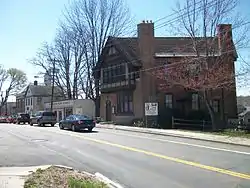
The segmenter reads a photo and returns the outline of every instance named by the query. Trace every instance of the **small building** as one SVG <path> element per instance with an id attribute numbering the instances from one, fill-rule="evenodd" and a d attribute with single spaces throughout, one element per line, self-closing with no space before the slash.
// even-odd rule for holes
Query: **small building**
<path id="1" fill-rule="evenodd" d="M 35 82 L 33 84 L 29 84 L 22 92 L 16 95 L 16 112 L 19 113 L 27 113 L 32 114 L 45 109 L 44 104 L 51 101 L 52 87 L 53 86 L 45 85 L 39 85 L 37 81 L 33 81 Z M 54 89 L 53 101 L 60 101 L 65 99 L 65 97 L 63 93 L 59 87 L 55 86 Z"/>
<path id="2" fill-rule="evenodd" d="M 16 113 L 24 113 L 25 111 L 25 91 L 22 92 L 17 94 L 16 97 Z"/>
<path id="3" fill-rule="evenodd" d="M 83 114 L 94 118 L 95 116 L 95 104 L 93 100 L 87 99 L 76 99 L 74 100 L 68 100 L 53 102 L 53 110 L 56 114 L 57 118 L 57 121 L 59 121 L 72 114 Z M 45 109 L 46 111 L 50 111 L 51 107 L 51 103 L 49 102 L 47 103 L 45 103 Z"/>
<path id="4" fill-rule="evenodd" d="M 13 115 L 17 113 L 16 102 L 8 102 L 2 107 L 1 111 L 1 115 L 9 115 L 7 116 L 12 115 Z"/>

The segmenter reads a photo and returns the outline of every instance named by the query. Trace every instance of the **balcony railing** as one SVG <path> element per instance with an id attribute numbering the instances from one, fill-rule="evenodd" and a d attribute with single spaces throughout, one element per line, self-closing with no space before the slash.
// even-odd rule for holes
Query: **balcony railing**
<path id="1" fill-rule="evenodd" d="M 134 86 L 135 84 L 135 80 L 133 79 L 129 80 L 125 80 L 111 83 L 102 83 L 100 86 L 101 90 L 105 89 L 109 89 L 116 88 L 125 87 Z"/>

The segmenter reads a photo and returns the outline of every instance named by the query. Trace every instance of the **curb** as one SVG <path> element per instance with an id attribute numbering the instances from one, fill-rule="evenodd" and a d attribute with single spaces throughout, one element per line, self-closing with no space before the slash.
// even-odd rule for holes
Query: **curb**
<path id="1" fill-rule="evenodd" d="M 161 133 L 154 132 L 150 131 L 143 130 L 139 130 L 125 129 L 113 126 L 114 127 L 109 127 L 97 126 L 97 128 L 112 129 L 126 131 L 130 132 L 134 132 L 150 134 L 155 135 L 168 136 L 180 138 L 186 138 L 195 140 L 206 141 L 217 143 L 219 143 L 231 145 L 241 146 L 246 147 L 250 147 L 250 145 L 246 144 L 242 144 L 230 142 L 214 140 L 210 139 L 204 139 L 191 136 L 181 135 L 177 134 Z"/>
<path id="2" fill-rule="evenodd" d="M 98 172 L 97 173 L 96 171 L 95 176 L 98 180 L 103 182 L 107 184 L 110 188 L 122 188 L 124 187 L 119 184 L 111 180 L 105 176 Z"/>

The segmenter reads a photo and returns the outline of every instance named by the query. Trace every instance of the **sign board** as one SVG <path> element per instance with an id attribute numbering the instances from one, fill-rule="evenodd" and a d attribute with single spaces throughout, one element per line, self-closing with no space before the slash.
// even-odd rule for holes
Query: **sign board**
<path id="1" fill-rule="evenodd" d="M 74 101 L 72 100 L 64 100 L 66 101 L 61 101 L 53 102 L 53 108 L 56 109 L 69 107 L 73 107 L 74 103 Z M 50 107 L 50 103 L 46 103 L 45 105 L 47 109 L 48 108 Z"/>
<path id="2" fill-rule="evenodd" d="M 145 103 L 145 115 L 148 116 L 157 116 L 158 114 L 158 103 Z"/>

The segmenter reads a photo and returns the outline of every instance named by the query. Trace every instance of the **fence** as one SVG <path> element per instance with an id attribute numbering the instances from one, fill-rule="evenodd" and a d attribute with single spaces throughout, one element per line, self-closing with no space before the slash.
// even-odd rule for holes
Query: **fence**
<path id="1" fill-rule="evenodd" d="M 212 126 L 211 121 L 199 120 L 192 120 L 180 119 L 172 117 L 172 128 L 190 129 L 200 130 L 204 131 L 209 130 L 211 130 Z M 222 129 L 233 129 L 237 130 L 250 131 L 250 124 L 245 124 L 239 123 L 239 120 L 237 119 L 228 119 L 228 122 L 226 126 L 224 127 L 219 127 Z"/>
<path id="2" fill-rule="evenodd" d="M 200 120 L 192 120 L 180 119 L 172 117 L 172 128 L 176 128 L 189 129 L 202 130 L 204 131 L 212 128 L 211 123 L 210 121 Z"/>

